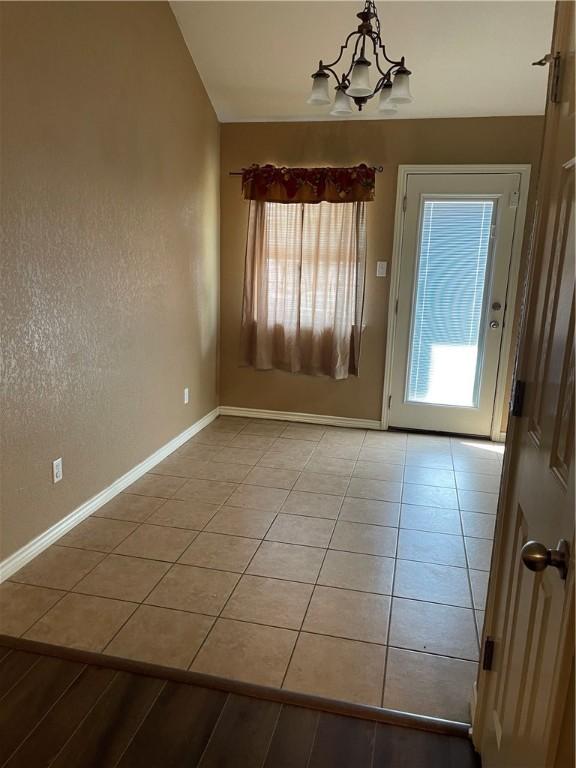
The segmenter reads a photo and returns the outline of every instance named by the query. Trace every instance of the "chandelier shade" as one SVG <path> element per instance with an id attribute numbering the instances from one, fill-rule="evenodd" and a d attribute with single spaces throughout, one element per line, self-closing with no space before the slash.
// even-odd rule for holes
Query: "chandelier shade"
<path id="1" fill-rule="evenodd" d="M 329 92 L 329 74 L 322 72 L 317 72 L 312 76 L 313 82 L 311 93 L 308 99 L 308 103 L 314 105 L 326 105 L 331 103 Z"/>
<path id="2" fill-rule="evenodd" d="M 372 89 L 370 85 L 370 62 L 364 59 L 356 61 L 352 70 L 352 75 L 350 84 L 346 89 L 346 93 L 351 97 L 367 97 L 372 93 Z"/>
<path id="3" fill-rule="evenodd" d="M 391 102 L 396 104 L 412 102 L 412 97 L 410 92 L 409 75 L 408 71 L 399 70 L 394 77 L 392 92 L 389 98 Z"/>
<path id="4" fill-rule="evenodd" d="M 365 0 L 363 10 L 356 15 L 361 20 L 356 30 L 351 32 L 340 47 L 339 55 L 335 60 L 327 64 L 320 60 L 317 71 L 312 75 L 313 83 L 308 103 L 314 105 L 326 105 L 331 103 L 329 81 L 334 80 L 336 93 L 331 115 L 349 114 L 353 103 L 360 112 L 368 101 L 379 94 L 378 114 L 394 114 L 398 111 L 396 105 L 413 101 L 409 85 L 410 72 L 405 65 L 405 59 L 394 60 L 389 57 L 381 37 L 380 23 L 374 0 Z M 344 63 L 345 70 L 340 77 L 336 68 L 341 64 L 346 52 L 350 55 L 348 64 Z"/>
<path id="5" fill-rule="evenodd" d="M 336 116 L 349 115 L 353 113 L 352 102 L 351 98 L 342 89 L 337 89 L 334 104 L 330 114 Z"/>
<path id="6" fill-rule="evenodd" d="M 389 99 L 392 93 L 393 87 L 391 83 L 387 83 L 386 86 L 381 89 L 379 99 L 378 110 L 379 114 L 386 114 L 391 115 L 396 114 L 398 110 L 396 104 Z"/>

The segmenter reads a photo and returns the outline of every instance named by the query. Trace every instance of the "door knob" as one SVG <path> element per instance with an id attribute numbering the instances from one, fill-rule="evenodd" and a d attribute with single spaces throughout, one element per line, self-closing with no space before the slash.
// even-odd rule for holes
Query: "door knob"
<path id="1" fill-rule="evenodd" d="M 495 329 L 499 327 L 499 322 L 495 320 L 493 320 L 489 323 L 490 327 L 490 328 Z"/>
<path id="2" fill-rule="evenodd" d="M 570 559 L 568 542 L 562 539 L 558 543 L 556 550 L 547 549 L 542 543 L 534 541 L 529 541 L 522 547 L 521 554 L 522 561 L 529 570 L 536 572 L 542 571 L 551 566 L 558 569 L 560 577 L 565 580 L 567 575 L 569 560 Z"/>

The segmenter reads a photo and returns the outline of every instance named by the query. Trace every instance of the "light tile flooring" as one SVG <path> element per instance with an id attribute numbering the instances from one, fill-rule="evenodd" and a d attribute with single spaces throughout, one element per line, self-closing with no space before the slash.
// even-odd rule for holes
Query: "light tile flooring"
<path id="1" fill-rule="evenodd" d="M 112 501 L 49 548 L 0 587 L 0 632 L 329 697 L 468 722 L 468 701 L 476 672 L 501 468 L 503 446 L 486 441 L 389 432 L 385 433 L 269 421 L 221 417 Z"/>

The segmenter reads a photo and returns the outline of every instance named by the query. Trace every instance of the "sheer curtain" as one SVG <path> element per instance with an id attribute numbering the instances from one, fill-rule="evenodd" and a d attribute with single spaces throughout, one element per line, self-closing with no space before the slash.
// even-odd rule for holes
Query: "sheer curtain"
<path id="1" fill-rule="evenodd" d="M 288 204 L 251 200 L 247 241 L 241 341 L 243 362 L 258 369 L 278 368 L 286 371 L 329 376 L 339 380 L 358 373 L 364 292 L 366 249 L 365 202 L 329 202 Z"/>

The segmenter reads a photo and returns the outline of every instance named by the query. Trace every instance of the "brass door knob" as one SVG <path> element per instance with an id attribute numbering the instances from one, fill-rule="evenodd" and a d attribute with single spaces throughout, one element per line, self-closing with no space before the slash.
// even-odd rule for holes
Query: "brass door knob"
<path id="1" fill-rule="evenodd" d="M 495 320 L 493 320 L 489 323 L 490 327 L 490 328 L 495 329 L 499 327 L 499 322 Z"/>
<path id="2" fill-rule="evenodd" d="M 569 547 L 567 540 L 560 540 L 555 550 L 547 549 L 541 542 L 529 541 L 522 547 L 521 557 L 524 564 L 530 571 L 539 572 L 545 570 L 549 565 L 559 570 L 560 577 L 564 580 L 567 574 L 569 561 Z"/>

